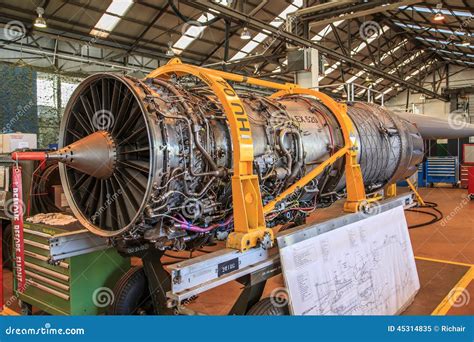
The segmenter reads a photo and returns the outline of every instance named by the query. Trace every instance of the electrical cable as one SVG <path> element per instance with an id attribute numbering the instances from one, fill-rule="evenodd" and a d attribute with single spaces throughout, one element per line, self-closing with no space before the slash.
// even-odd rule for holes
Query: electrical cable
<path id="1" fill-rule="evenodd" d="M 437 208 L 438 204 L 434 202 L 426 202 L 425 200 L 425 205 L 415 206 L 417 207 L 406 209 L 406 211 L 424 214 L 427 215 L 431 216 L 434 218 L 429 221 L 422 223 L 414 225 L 412 225 L 408 227 L 409 229 L 423 227 L 437 222 L 443 219 L 444 216 L 442 212 Z M 432 209 L 435 213 L 422 210 L 417 210 L 417 208 L 423 208 Z"/>

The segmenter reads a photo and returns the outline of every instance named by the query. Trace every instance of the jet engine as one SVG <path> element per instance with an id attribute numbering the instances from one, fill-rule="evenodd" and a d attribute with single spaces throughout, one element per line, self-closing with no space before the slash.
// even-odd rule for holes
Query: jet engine
<path id="1" fill-rule="evenodd" d="M 160 249 L 182 249 L 205 245 L 216 239 L 224 239 L 233 228 L 231 179 L 233 166 L 231 133 L 223 107 L 214 94 L 198 79 L 192 76 L 175 77 L 167 80 L 155 78 L 141 80 L 129 76 L 101 73 L 89 77 L 78 86 L 66 107 L 60 130 L 60 150 L 47 156 L 59 160 L 61 177 L 66 196 L 73 211 L 82 224 L 94 234 L 126 241 L 149 241 Z M 246 91 L 238 94 L 249 118 L 248 133 L 252 137 L 254 154 L 253 169 L 259 181 L 263 204 L 272 200 L 288 187 L 344 146 L 341 129 L 332 111 L 316 98 L 304 94 L 273 98 Z M 355 128 L 354 142 L 367 193 L 375 192 L 387 185 L 412 175 L 423 158 L 423 140 L 416 127 L 408 121 L 375 104 L 355 102 L 347 104 L 347 112 Z M 312 211 L 330 204 L 345 196 L 344 158 L 327 168 L 309 183 L 281 201 L 265 218 L 268 227 L 290 222 L 302 223 Z"/>

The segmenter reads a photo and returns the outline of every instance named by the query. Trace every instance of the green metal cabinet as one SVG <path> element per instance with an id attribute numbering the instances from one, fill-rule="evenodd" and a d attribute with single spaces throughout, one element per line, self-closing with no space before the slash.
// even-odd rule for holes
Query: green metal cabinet
<path id="1" fill-rule="evenodd" d="M 22 302 L 27 303 L 49 314 L 64 315 L 97 315 L 105 312 L 107 304 L 113 299 L 112 290 L 116 282 L 130 267 L 130 260 L 119 255 L 114 248 L 110 248 L 75 256 L 65 259 L 55 266 L 48 263 L 50 252 L 48 239 L 61 234 L 84 230 L 78 223 L 65 226 L 55 226 L 25 222 L 24 226 L 25 268 L 25 273 L 27 281 L 26 290 L 22 293 L 17 293 L 18 297 Z M 15 280 L 15 288 L 17 291 L 17 285 Z"/>

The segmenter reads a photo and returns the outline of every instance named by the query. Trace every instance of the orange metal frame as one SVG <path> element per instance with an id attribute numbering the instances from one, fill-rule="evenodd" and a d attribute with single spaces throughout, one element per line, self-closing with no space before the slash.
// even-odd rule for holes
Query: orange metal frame
<path id="1" fill-rule="evenodd" d="M 234 229 L 227 239 L 227 247 L 243 251 L 256 246 L 265 239 L 273 241 L 273 231 L 266 227 L 264 215 L 274 209 L 276 204 L 290 194 L 303 187 L 322 172 L 325 168 L 344 156 L 346 157 L 345 167 L 347 188 L 347 200 L 344 207 L 346 211 L 354 212 L 359 210 L 362 202 L 367 202 L 360 167 L 357 163 L 354 130 L 352 123 L 346 112 L 346 106 L 335 101 L 327 95 L 314 90 L 299 88 L 294 84 L 281 84 L 258 79 L 181 63 L 180 59 L 174 58 L 168 63 L 150 73 L 146 78 L 169 78 L 171 74 L 182 75 L 191 74 L 205 82 L 216 95 L 222 105 L 229 123 L 234 152 L 233 157 L 232 195 L 233 199 Z M 226 80 L 250 84 L 280 90 L 270 97 L 274 98 L 296 94 L 301 94 L 316 97 L 328 107 L 334 114 L 341 128 L 343 134 L 345 145 L 334 154 L 287 189 L 274 200 L 263 207 L 257 175 L 253 175 L 253 144 L 250 125 L 247 114 L 238 95 Z"/>

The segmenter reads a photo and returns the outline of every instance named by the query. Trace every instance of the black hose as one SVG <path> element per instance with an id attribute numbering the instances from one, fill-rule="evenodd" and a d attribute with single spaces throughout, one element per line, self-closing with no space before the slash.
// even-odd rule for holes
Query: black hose
<path id="1" fill-rule="evenodd" d="M 163 256 L 170 258 L 181 260 L 188 260 L 189 258 L 190 257 L 185 257 L 173 255 L 167 254 L 169 253 L 164 253 Z"/>
<path id="2" fill-rule="evenodd" d="M 168 3 L 172 9 L 175 14 L 182 20 L 186 23 L 191 22 L 197 26 L 208 26 L 216 22 L 221 19 L 223 18 L 219 17 L 216 17 L 212 19 L 205 22 L 198 22 L 182 14 L 176 6 L 173 0 L 167 0 Z"/>
<path id="3" fill-rule="evenodd" d="M 426 222 L 414 225 L 408 226 L 409 229 L 423 227 L 437 222 L 443 219 L 444 216 L 442 212 L 437 208 L 439 204 L 432 202 L 425 202 L 425 204 L 414 207 L 415 208 L 406 209 L 406 211 L 419 213 L 431 216 L 434 218 Z M 422 210 L 417 210 L 417 208 L 425 208 L 433 210 L 435 212 L 431 212 Z"/>

